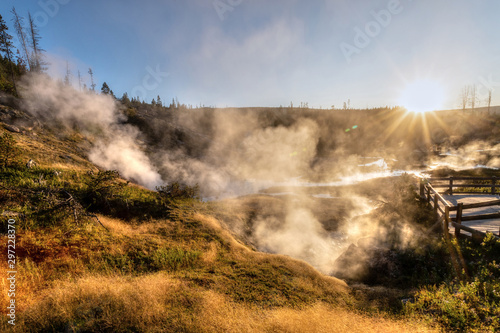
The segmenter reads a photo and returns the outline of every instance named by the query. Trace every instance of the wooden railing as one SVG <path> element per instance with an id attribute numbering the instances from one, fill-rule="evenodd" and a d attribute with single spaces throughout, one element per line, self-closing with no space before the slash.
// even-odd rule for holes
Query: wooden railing
<path id="1" fill-rule="evenodd" d="M 500 200 L 494 200 L 481 203 L 467 204 L 459 203 L 455 206 L 451 205 L 439 192 L 436 188 L 447 188 L 446 194 L 453 194 L 453 188 L 490 188 L 490 192 L 461 191 L 457 193 L 495 194 L 496 194 L 497 181 L 496 177 L 489 178 L 471 177 L 452 177 L 448 178 L 438 178 L 422 179 L 420 185 L 420 196 L 433 208 L 437 221 L 436 225 L 442 225 L 443 232 L 449 233 L 449 225 L 454 226 L 456 238 L 461 236 L 461 230 L 470 232 L 473 239 L 483 239 L 487 234 L 473 228 L 462 225 L 462 222 L 476 220 L 500 218 L 500 212 L 488 214 L 472 215 L 464 216 L 464 210 L 476 208 L 490 207 L 500 205 Z M 462 183 L 458 184 L 453 181 L 462 181 L 488 182 L 488 184 L 466 184 Z M 446 181 L 448 184 L 431 184 L 435 181 Z M 456 211 L 455 217 L 449 216 L 452 211 Z M 500 229 L 497 237 L 500 236 Z"/>
<path id="2" fill-rule="evenodd" d="M 499 178 L 495 177 L 488 177 L 490 178 L 482 177 L 447 177 L 445 178 L 430 178 L 429 182 L 433 183 L 433 188 L 447 188 L 446 193 L 451 195 L 454 193 L 468 193 L 487 194 L 494 195 L 499 193 L 498 189 L 499 185 L 498 182 Z M 455 188 L 460 188 L 465 189 L 460 191 L 454 191 Z M 486 187 L 488 191 L 479 191 L 476 189 L 484 189 Z"/>

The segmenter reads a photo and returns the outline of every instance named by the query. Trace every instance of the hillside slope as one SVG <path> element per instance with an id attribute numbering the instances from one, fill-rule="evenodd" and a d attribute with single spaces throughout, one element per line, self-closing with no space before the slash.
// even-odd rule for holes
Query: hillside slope
<path id="1" fill-rule="evenodd" d="M 431 330 L 422 324 L 363 314 L 349 287 L 341 280 L 323 275 L 304 262 L 285 256 L 260 253 L 238 239 L 217 220 L 214 205 L 196 200 L 187 189 L 154 192 L 121 179 L 115 172 L 101 170 L 86 159 L 94 138 L 70 129 L 44 125 L 19 111 L 2 105 L 1 114 L 16 113 L 13 118 L 26 119 L 26 123 L 18 122 L 19 133 L 7 131 L 4 126 L 14 119 L 5 117 L 0 130 L 3 142 L 11 135 L 15 144 L 5 147 L 10 155 L 0 168 L 0 209 L 2 216 L 1 252 L 7 253 L 7 220 L 16 220 L 16 326 L 11 326 L 6 320 L 9 285 L 5 278 L 9 269 L 5 258 L 0 264 L 1 285 L 0 304 L 2 311 L 1 331 L 34 332 L 168 332 L 175 331 L 198 332 L 410 332 Z M 30 158 L 37 163 L 30 168 L 25 164 Z"/>

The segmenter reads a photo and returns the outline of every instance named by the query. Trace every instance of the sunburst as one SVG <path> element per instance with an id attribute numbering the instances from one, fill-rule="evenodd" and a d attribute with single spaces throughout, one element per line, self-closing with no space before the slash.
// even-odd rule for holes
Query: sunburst
<path id="1" fill-rule="evenodd" d="M 419 113 L 438 110 L 443 108 L 446 97 L 446 93 L 443 85 L 436 81 L 428 79 L 419 79 L 407 84 L 404 88 L 399 99 L 399 104 L 412 112 Z"/>

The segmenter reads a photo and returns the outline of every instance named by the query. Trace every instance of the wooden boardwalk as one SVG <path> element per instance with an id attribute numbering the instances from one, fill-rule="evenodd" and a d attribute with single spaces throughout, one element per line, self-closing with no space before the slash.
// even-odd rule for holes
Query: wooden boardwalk
<path id="1" fill-rule="evenodd" d="M 496 195 L 468 194 L 456 194 L 452 195 L 443 195 L 443 198 L 449 202 L 453 206 L 457 206 L 462 203 L 465 206 L 473 204 L 484 203 L 500 200 L 500 196 Z M 500 229 L 500 217 L 496 217 L 489 219 L 482 219 L 462 221 L 462 225 L 469 227 L 484 233 L 490 232 L 498 236 Z M 464 210 L 462 216 L 466 217 L 494 215 L 500 213 L 500 203 L 493 206 L 481 207 Z M 458 212 L 454 211 L 449 213 L 451 218 L 456 218 Z M 465 230 L 464 234 L 469 235 L 471 234 Z M 452 228 L 450 223 L 450 228 Z"/>
<path id="2" fill-rule="evenodd" d="M 482 239 L 488 231 L 500 238 L 500 195 L 497 195 L 498 179 L 495 177 L 490 178 L 470 177 L 450 177 L 448 178 L 438 178 L 422 179 L 420 186 L 420 195 L 434 210 L 438 223 L 442 225 L 444 231 L 454 231 L 456 237 L 464 236 L 478 239 Z M 438 189 L 446 189 L 440 192 Z M 457 194 L 456 190 L 460 190 Z"/>

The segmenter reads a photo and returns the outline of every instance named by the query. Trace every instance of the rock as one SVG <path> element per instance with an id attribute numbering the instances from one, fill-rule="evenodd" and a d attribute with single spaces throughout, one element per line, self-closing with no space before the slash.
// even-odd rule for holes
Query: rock
<path id="1" fill-rule="evenodd" d="M 6 129 L 11 132 L 16 133 L 21 133 L 21 130 L 17 127 L 13 125 L 4 124 L 5 129 Z"/>
<path id="2" fill-rule="evenodd" d="M 26 163 L 26 167 L 29 169 L 30 169 L 36 166 L 36 162 L 31 159 Z"/>
<path id="3" fill-rule="evenodd" d="M 368 267 L 367 263 L 369 256 L 364 249 L 353 244 L 352 244 L 334 261 L 332 273 L 335 277 L 342 279 L 354 280 L 358 280 L 362 281 L 368 273 Z"/>
<path id="4" fill-rule="evenodd" d="M 2 212 L 1 216 L 10 217 L 17 217 L 21 216 L 22 218 L 23 214 L 22 213 L 6 210 L 3 212 Z"/>
<path id="5" fill-rule="evenodd" d="M 358 243 L 362 246 L 358 246 L 351 244 L 345 252 L 340 255 L 335 261 L 332 268 L 332 275 L 341 279 L 352 280 L 368 284 L 378 284 L 394 279 L 400 272 L 400 264 L 397 259 L 395 251 L 388 248 L 373 245 L 373 240 L 369 239 L 365 239 Z"/>

